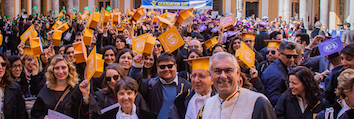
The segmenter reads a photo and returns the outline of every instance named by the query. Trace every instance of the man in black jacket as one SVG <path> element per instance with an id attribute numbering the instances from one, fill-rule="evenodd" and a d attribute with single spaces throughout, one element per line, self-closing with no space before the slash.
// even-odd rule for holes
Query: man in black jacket
<path id="1" fill-rule="evenodd" d="M 139 91 L 142 95 L 148 104 L 149 108 L 150 106 L 150 111 L 158 114 L 158 119 L 166 119 L 168 116 L 170 106 L 172 106 L 176 96 L 182 93 L 187 91 L 192 87 L 190 82 L 189 82 L 183 78 L 177 76 L 177 69 L 176 60 L 174 56 L 174 55 L 167 53 L 162 53 L 157 59 L 157 67 L 158 77 L 146 79 L 143 79 L 143 81 L 140 87 Z"/>

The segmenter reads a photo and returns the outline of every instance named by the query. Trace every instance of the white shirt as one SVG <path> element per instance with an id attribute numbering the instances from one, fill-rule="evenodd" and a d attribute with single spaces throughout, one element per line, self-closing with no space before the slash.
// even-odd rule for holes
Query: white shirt
<path id="1" fill-rule="evenodd" d="M 202 96 L 201 94 L 197 93 L 194 94 L 188 104 L 188 106 L 186 112 L 185 119 L 196 119 L 198 115 L 198 113 L 200 109 L 205 103 L 207 99 L 211 97 L 211 91 L 212 93 L 211 87 L 209 91 L 206 95 Z"/>
<path id="2" fill-rule="evenodd" d="M 163 83 L 161 84 L 169 85 L 167 84 L 172 84 L 174 81 L 177 87 L 178 85 L 178 76 L 176 75 L 175 77 L 171 82 L 167 83 L 164 79 L 160 78 L 158 79 Z"/>
<path id="3" fill-rule="evenodd" d="M 345 100 L 343 98 L 341 102 L 341 103 L 343 107 L 338 114 L 337 117 L 338 118 L 347 111 L 351 109 L 353 108 L 351 108 L 347 105 Z"/>
<path id="4" fill-rule="evenodd" d="M 136 106 L 133 102 L 132 115 L 128 114 L 125 114 L 124 111 L 123 113 L 121 108 L 120 106 L 119 110 L 116 115 L 116 119 L 139 119 L 136 113 Z"/>
<path id="5" fill-rule="evenodd" d="M 297 96 L 296 96 L 298 100 L 299 105 L 302 113 L 304 113 L 304 112 L 308 105 L 306 101 L 304 101 L 301 97 Z"/>

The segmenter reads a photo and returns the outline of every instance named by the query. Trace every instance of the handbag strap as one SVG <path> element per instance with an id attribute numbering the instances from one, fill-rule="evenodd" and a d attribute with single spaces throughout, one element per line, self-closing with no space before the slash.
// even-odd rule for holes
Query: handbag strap
<path id="1" fill-rule="evenodd" d="M 55 108 L 54 109 L 55 112 L 57 108 L 60 103 L 61 102 L 62 102 L 65 97 L 70 91 L 71 88 L 67 88 L 71 86 L 68 86 L 65 90 L 65 91 L 56 104 Z"/>

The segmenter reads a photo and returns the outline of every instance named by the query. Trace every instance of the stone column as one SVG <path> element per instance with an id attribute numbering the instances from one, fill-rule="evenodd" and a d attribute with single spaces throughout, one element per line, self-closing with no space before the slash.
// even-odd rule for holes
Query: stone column
<path id="1" fill-rule="evenodd" d="M 285 19 L 286 23 L 289 23 L 291 15 L 291 0 L 285 0 L 283 1 L 284 3 L 284 7 L 283 5 L 284 10 L 284 14 L 283 19 L 284 21 Z"/>
<path id="2" fill-rule="evenodd" d="M 57 17 L 60 11 L 59 6 L 59 0 L 52 0 L 52 10 L 56 11 L 54 12 L 56 13 L 52 16 Z"/>
<path id="3" fill-rule="evenodd" d="M 41 11 L 41 0 L 32 0 L 32 8 L 31 7 L 32 13 L 42 12 Z M 34 5 L 36 5 L 38 8 L 36 11 L 32 9 Z"/>
<path id="4" fill-rule="evenodd" d="M 12 0 L 3 0 L 4 14 L 3 16 L 9 16 L 8 20 L 9 19 L 12 19 L 14 16 L 14 1 Z"/>
<path id="5" fill-rule="evenodd" d="M 73 4 L 73 0 L 67 0 L 66 5 L 66 11 L 67 13 L 71 13 L 72 12 Z"/>
<path id="6" fill-rule="evenodd" d="M 119 0 L 112 0 L 112 7 L 111 5 L 112 9 L 119 8 Z"/>
<path id="7" fill-rule="evenodd" d="M 307 0 L 300 0 L 299 3 L 300 1 L 299 6 L 299 18 L 302 19 L 303 19 L 305 29 L 308 29 L 308 15 L 307 10 L 308 12 L 307 7 Z"/>
<path id="8" fill-rule="evenodd" d="M 329 27 L 329 8 L 330 10 L 329 5 L 329 0 L 320 0 L 320 21 L 322 24 L 323 25 L 327 26 L 328 29 Z"/>
<path id="9" fill-rule="evenodd" d="M 73 0 L 73 7 L 77 8 L 77 12 L 81 11 L 80 10 L 80 0 Z"/>
<path id="10" fill-rule="evenodd" d="M 350 19 L 351 29 L 353 29 L 354 28 L 353 23 L 354 25 L 354 1 L 353 0 L 349 1 L 351 3 L 349 3 L 351 7 L 350 6 L 350 11 L 346 11 L 349 12 L 350 12 Z"/>
<path id="11" fill-rule="evenodd" d="M 276 17 L 280 16 L 284 17 L 284 0 L 278 0 L 278 16 Z"/>
<path id="12" fill-rule="evenodd" d="M 231 13 L 231 8 L 232 4 L 231 6 L 231 0 L 225 0 L 225 10 L 223 14 L 230 13 Z M 126 0 L 125 2 L 127 2 Z"/>
<path id="13" fill-rule="evenodd" d="M 244 7 L 244 0 L 237 0 L 236 5 L 237 9 L 236 7 L 236 17 L 239 19 L 241 19 L 239 18 L 243 16 L 243 12 L 245 8 Z"/>

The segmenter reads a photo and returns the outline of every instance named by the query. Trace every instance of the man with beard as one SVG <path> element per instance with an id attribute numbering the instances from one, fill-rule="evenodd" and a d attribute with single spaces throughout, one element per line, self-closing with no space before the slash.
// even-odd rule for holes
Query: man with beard
<path id="1" fill-rule="evenodd" d="M 175 59 L 174 55 L 167 53 L 163 53 L 156 59 L 157 65 L 157 69 L 158 77 L 153 78 L 143 79 L 143 81 L 140 87 L 139 91 L 147 102 L 151 112 L 158 114 L 158 119 L 164 119 L 168 118 L 169 108 L 172 106 L 176 96 L 182 93 L 187 91 L 192 87 L 190 82 L 189 82 L 183 78 L 176 75 L 177 69 L 176 59 Z"/>
<path id="2" fill-rule="evenodd" d="M 236 59 L 233 55 L 225 52 L 218 52 L 211 57 L 209 61 L 209 72 L 215 88 L 218 92 L 218 94 L 213 96 L 206 101 L 205 106 L 201 110 L 199 115 L 202 115 L 202 118 L 207 119 L 227 119 L 231 118 L 233 119 L 237 118 L 244 119 L 272 119 L 276 118 L 274 111 L 272 106 L 268 100 L 263 94 L 254 92 L 244 88 L 238 86 L 238 81 L 240 77 L 240 69 Z"/>
<path id="3" fill-rule="evenodd" d="M 288 86 L 287 84 L 288 82 L 288 73 L 290 66 L 292 66 L 298 56 L 295 49 L 296 47 L 295 43 L 291 42 L 282 42 L 279 46 L 278 52 L 279 56 L 276 60 L 272 63 L 263 71 L 261 79 L 262 79 L 262 83 L 265 89 L 267 97 L 268 97 L 274 107 L 276 103 L 277 103 L 278 99 L 282 93 L 286 91 Z"/>
<path id="4" fill-rule="evenodd" d="M 257 65 L 257 69 L 259 73 L 259 77 L 263 76 L 262 75 L 262 72 L 274 61 L 279 57 L 279 55 L 278 51 L 279 45 L 282 41 L 278 40 L 267 40 L 265 41 L 268 46 L 265 48 L 267 48 L 265 52 L 266 58 L 266 59 L 267 60 L 263 61 Z"/>

